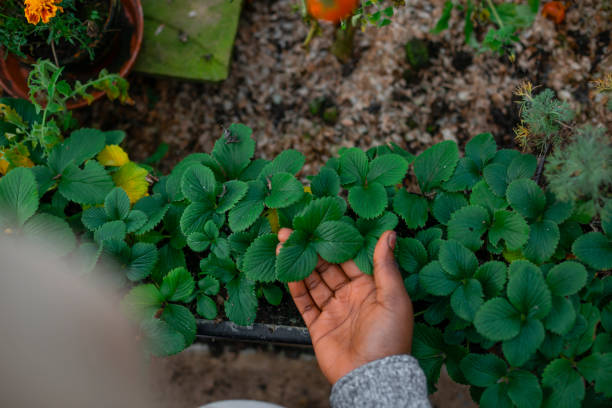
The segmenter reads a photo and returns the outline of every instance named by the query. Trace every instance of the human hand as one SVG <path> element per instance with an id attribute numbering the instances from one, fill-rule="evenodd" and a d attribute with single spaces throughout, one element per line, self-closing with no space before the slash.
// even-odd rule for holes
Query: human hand
<path id="1" fill-rule="evenodd" d="M 312 274 L 302 281 L 290 282 L 288 286 L 294 301 L 310 333 L 317 360 L 324 375 L 333 384 L 350 371 L 369 362 L 392 355 L 409 353 L 411 349 L 414 320 L 411 301 L 405 289 L 401 275 L 393 255 L 396 239 L 395 231 L 386 231 L 379 239 L 374 252 L 374 276 L 363 274 L 352 260 L 338 265 L 332 265 L 321 259 Z M 293 231 L 284 227 L 278 234 L 280 243 L 277 249 L 277 253 Z"/>

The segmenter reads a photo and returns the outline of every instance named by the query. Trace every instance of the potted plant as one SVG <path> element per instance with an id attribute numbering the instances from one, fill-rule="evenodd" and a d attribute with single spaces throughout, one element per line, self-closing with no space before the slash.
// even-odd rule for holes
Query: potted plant
<path id="1" fill-rule="evenodd" d="M 0 84 L 6 92 L 16 97 L 27 98 L 29 94 L 27 79 L 32 64 L 36 61 L 46 59 L 53 61 L 55 65 L 65 67 L 64 75 L 68 81 L 83 81 L 96 76 L 103 69 L 110 70 L 124 76 L 128 73 L 135 61 L 142 41 L 143 25 L 143 16 L 140 0 L 96 0 L 92 1 L 74 0 L 8 0 L 0 4 L 0 46 Z M 68 102 L 69 109 L 86 105 L 89 101 L 82 99 Z M 94 99 L 99 98 L 103 93 L 95 93 Z"/>

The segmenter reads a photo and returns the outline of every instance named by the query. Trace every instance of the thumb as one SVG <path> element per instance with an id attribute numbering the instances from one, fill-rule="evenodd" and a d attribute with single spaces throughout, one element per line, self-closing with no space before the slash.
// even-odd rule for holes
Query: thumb
<path id="1" fill-rule="evenodd" d="M 396 244 L 396 233 L 393 231 L 386 231 L 381 236 L 378 241 L 374 251 L 373 263 L 374 269 L 374 279 L 377 290 L 377 296 L 379 301 L 386 299 L 393 295 L 404 291 L 404 285 L 402 277 L 394 257 L 393 251 Z"/>

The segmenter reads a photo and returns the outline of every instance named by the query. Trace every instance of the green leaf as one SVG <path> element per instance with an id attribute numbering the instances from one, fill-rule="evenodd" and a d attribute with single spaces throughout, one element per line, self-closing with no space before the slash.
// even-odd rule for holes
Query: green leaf
<path id="1" fill-rule="evenodd" d="M 35 213 L 39 205 L 39 200 L 36 181 L 34 175 L 30 169 L 18 167 L 14 169 L 0 179 L 0 225 L 3 229 L 13 225 L 20 227 Z"/>
<path id="2" fill-rule="evenodd" d="M 346 210 L 346 204 L 344 200 L 338 197 L 325 197 L 313 200 L 300 214 L 293 219 L 293 225 L 294 229 L 302 230 L 308 232 L 313 232 L 322 222 L 339 220 L 343 215 Z"/>
<path id="3" fill-rule="evenodd" d="M 517 407 L 534 408 L 538 408 L 541 406 L 543 395 L 538 379 L 535 375 L 529 372 L 521 370 L 513 370 L 508 375 L 508 395 L 512 401 Z"/>
<path id="4" fill-rule="evenodd" d="M 426 292 L 438 296 L 449 296 L 460 284 L 444 271 L 439 261 L 432 261 L 421 270 L 419 274 L 419 283 Z"/>
<path id="5" fill-rule="evenodd" d="M 238 272 L 236 269 L 236 265 L 234 261 L 230 259 L 221 259 L 212 254 L 200 261 L 200 267 L 202 272 L 217 279 L 223 283 L 227 283 L 233 279 Z"/>
<path id="6" fill-rule="evenodd" d="M 605 397 L 612 398 L 612 353 L 595 353 L 578 362 L 578 369 L 583 376 L 590 382 L 595 382 L 595 391 L 598 392 L 603 393 Z"/>
<path id="7" fill-rule="evenodd" d="M 468 205 L 468 203 L 463 193 L 452 193 L 442 192 L 437 194 L 433 204 L 433 209 L 432 211 L 433 215 L 441 224 L 446 225 L 450 219 L 452 214 L 459 209 Z"/>
<path id="8" fill-rule="evenodd" d="M 223 190 L 218 203 L 216 210 L 217 213 L 224 213 L 228 211 L 235 206 L 235 204 L 245 196 L 248 190 L 248 186 L 246 182 L 235 180 L 231 180 L 223 184 Z"/>
<path id="9" fill-rule="evenodd" d="M 164 300 L 164 298 L 160 292 L 154 284 L 138 285 L 131 289 L 129 293 L 125 296 L 121 302 L 122 307 L 127 316 L 132 320 L 138 322 L 146 318 L 152 318 L 162 305 Z"/>
<path id="10" fill-rule="evenodd" d="M 539 186 L 532 180 L 527 179 L 520 179 L 512 182 L 508 187 L 506 195 L 511 206 L 524 217 L 528 219 L 534 220 L 543 214 L 546 206 L 546 196 Z"/>
<path id="11" fill-rule="evenodd" d="M 495 384 L 487 388 L 482 394 L 480 401 L 480 407 L 485 408 L 513 408 L 513 404 L 508 395 L 508 388 L 507 384 L 503 383 L 498 383 L 500 384 Z"/>
<path id="12" fill-rule="evenodd" d="M 340 177 L 342 185 L 350 185 L 357 184 L 364 185 L 368 171 L 368 159 L 365 153 L 360 148 L 348 148 L 340 155 Z"/>
<path id="13" fill-rule="evenodd" d="M 601 314 L 601 322 L 604 329 L 608 332 L 612 333 L 612 301 L 611 301 L 604 307 L 603 308 Z"/>
<path id="14" fill-rule="evenodd" d="M 442 334 L 439 330 L 421 323 L 416 323 L 414 327 L 414 333 L 412 353 L 418 360 L 420 365 L 427 376 L 428 386 L 431 389 L 437 382 L 441 368 L 444 362 L 444 351 L 445 347 Z"/>
<path id="15" fill-rule="evenodd" d="M 190 167 L 183 173 L 181 181 L 181 188 L 184 196 L 192 202 L 215 202 L 216 182 L 214 174 L 208 167 L 198 164 L 197 164 Z"/>
<path id="16" fill-rule="evenodd" d="M 494 245 L 499 245 L 500 240 L 504 240 L 506 246 L 511 252 L 519 249 L 528 241 L 530 228 L 522 216 L 517 213 L 504 210 L 494 212 L 493 221 L 488 233 L 489 241 Z"/>
<path id="17" fill-rule="evenodd" d="M 276 259 L 276 272 L 278 280 L 282 282 L 298 281 L 303 279 L 310 275 L 315 268 L 318 261 L 317 253 L 313 246 L 308 241 L 308 235 L 300 230 L 295 230 L 284 244 Z"/>
<path id="18" fill-rule="evenodd" d="M 169 356 L 180 352 L 185 349 L 186 345 L 185 339 L 183 335 L 175 330 L 166 322 L 155 318 L 148 318 L 140 323 L 140 329 L 146 342 L 146 349 L 156 356 Z"/>
<path id="19" fill-rule="evenodd" d="M 363 238 L 359 232 L 353 227 L 341 221 L 325 221 L 318 226 L 314 233 L 314 238 L 312 244 L 317 253 L 326 261 L 332 263 L 340 263 L 345 262 L 351 259 L 363 245 Z"/>
<path id="20" fill-rule="evenodd" d="M 530 225 L 529 239 L 523 251 L 524 256 L 528 259 L 538 264 L 540 264 L 548 260 L 554 254 L 560 238 L 560 232 L 557 224 L 551 221 L 539 221 Z"/>
<path id="21" fill-rule="evenodd" d="M 470 195 L 470 205 L 478 205 L 488 210 L 489 214 L 493 215 L 496 211 L 505 209 L 508 205 L 505 199 L 497 196 L 492 192 L 487 183 L 483 179 L 473 186 L 471 197 Z"/>
<path id="22" fill-rule="evenodd" d="M 503 164 L 499 163 L 493 163 L 486 166 L 483 171 L 483 175 L 486 182 L 491 189 L 497 196 L 502 197 L 506 197 L 506 193 L 508 185 L 507 176 L 507 166 Z"/>
<path id="23" fill-rule="evenodd" d="M 439 187 L 441 183 L 449 179 L 452 175 L 459 160 L 459 156 L 457 144 L 453 141 L 443 141 L 429 148 L 416 158 L 414 162 L 414 171 L 420 186 L 422 192 L 429 192 L 434 188 Z"/>
<path id="24" fill-rule="evenodd" d="M 221 138 L 216 141 L 212 153 L 214 158 L 222 168 L 226 179 L 236 179 L 249 164 L 255 148 L 255 141 L 251 138 L 252 130 L 246 126 L 241 124 L 232 124 Z"/>
<path id="25" fill-rule="evenodd" d="M 487 163 L 495 157 L 497 150 L 497 146 L 493 136 L 489 133 L 482 133 L 472 138 L 465 146 L 465 155 L 475 163 L 479 170 L 482 170 Z"/>
<path id="26" fill-rule="evenodd" d="M 55 146 L 49 155 L 48 162 L 50 168 L 54 171 L 56 176 L 62 173 L 70 165 L 78 167 L 87 160 L 92 158 L 102 150 L 105 146 L 105 133 L 97 129 L 88 129 L 84 128 L 73 131 L 70 136 L 61 144 Z"/>
<path id="27" fill-rule="evenodd" d="M 139 242 L 137 242 L 132 248 L 127 274 L 127 278 L 133 281 L 137 281 L 146 278 L 153 270 L 158 259 L 158 253 L 157 248 L 154 244 Z"/>
<path id="28" fill-rule="evenodd" d="M 560 224 L 567 220 L 572 214 L 574 209 L 574 206 L 572 202 L 565 202 L 557 200 L 552 193 L 547 193 L 547 201 L 548 203 L 542 219 L 554 222 Z"/>
<path id="29" fill-rule="evenodd" d="M 598 270 L 612 269 L 612 242 L 605 236 L 598 232 L 590 232 L 577 239 L 572 246 L 572 252 L 582 261 L 591 267 Z"/>
<path id="30" fill-rule="evenodd" d="M 572 362 L 565 359 L 556 359 L 549 364 L 544 370 L 542 376 L 542 386 L 549 389 L 544 401 L 543 406 L 547 408 L 572 407 L 579 407 L 582 400 L 585 394 L 585 387 L 583 378 L 580 375 L 572 366 Z"/>
<path id="31" fill-rule="evenodd" d="M 213 319 L 217 316 L 218 312 L 216 303 L 208 296 L 204 295 L 198 295 L 197 297 L 196 310 L 199 315 L 209 320 Z"/>
<path id="32" fill-rule="evenodd" d="M 165 276 L 160 287 L 160 292 L 166 301 L 181 302 L 187 301 L 195 288 L 195 283 L 191 274 L 183 266 L 172 270 Z"/>
<path id="33" fill-rule="evenodd" d="M 154 195 L 144 197 L 134 204 L 133 211 L 141 211 L 146 215 L 147 221 L 139 229 L 138 233 L 142 234 L 150 231 L 158 225 L 164 217 L 170 206 L 170 204 L 164 201 L 161 194 L 152 194 Z"/>
<path id="34" fill-rule="evenodd" d="M 455 211 L 452 215 L 448 225 L 448 238 L 453 239 L 458 241 L 471 250 L 478 250 L 483 244 L 481 237 L 487 229 L 490 219 L 487 210 L 479 206 L 467 206 Z"/>
<path id="35" fill-rule="evenodd" d="M 117 240 L 121 241 L 125 239 L 126 233 L 126 224 L 122 221 L 117 220 L 115 221 L 111 221 L 104 224 L 94 232 L 94 239 L 97 243 L 101 243 L 108 240 Z"/>
<path id="36" fill-rule="evenodd" d="M 433 34 L 438 34 L 447 29 L 453 7 L 452 1 L 446 1 L 441 15 L 436 25 L 430 32 Z"/>
<path id="37" fill-rule="evenodd" d="M 230 211 L 228 217 L 229 225 L 232 231 L 243 231 L 252 225 L 258 218 L 264 208 L 264 200 L 266 192 L 264 184 L 259 181 L 248 181 L 248 189 L 245 197 L 236 204 Z"/>
<path id="38" fill-rule="evenodd" d="M 507 290 L 508 299 L 514 306 L 517 310 L 530 317 L 537 319 L 542 319 L 551 311 L 551 294 L 544 280 L 541 270 L 536 266 L 527 261 L 518 260 L 512 263 L 509 268 L 509 278 Z"/>
<path id="39" fill-rule="evenodd" d="M 115 187 L 106 197 L 104 203 L 104 209 L 109 220 L 124 220 L 127 216 L 130 211 L 130 202 L 129 198 L 123 189 L 119 187 Z"/>
<path id="40" fill-rule="evenodd" d="M 497 380 L 504 376 L 507 371 L 506 363 L 498 357 L 492 354 L 475 354 L 471 353 L 461 360 L 460 366 L 463 373 L 471 385 L 482 387 L 486 387 L 497 383 Z"/>
<path id="41" fill-rule="evenodd" d="M 276 248 L 279 242 L 276 234 L 266 234 L 259 237 L 250 245 L 245 254 L 243 262 L 243 268 L 247 278 L 253 281 L 270 282 L 276 279 L 276 272 L 275 268 L 276 256 Z"/>
<path id="42" fill-rule="evenodd" d="M 265 199 L 266 206 L 273 208 L 285 208 L 298 201 L 304 193 L 302 184 L 292 175 L 288 173 L 277 173 L 271 177 L 270 182 L 271 187 L 270 190 L 270 194 Z"/>
<path id="43" fill-rule="evenodd" d="M 514 180 L 523 179 L 529 179 L 533 177 L 537 166 L 537 160 L 534 155 L 528 154 L 520 154 L 512 159 L 508 166 L 507 173 L 507 180 L 509 184 Z"/>
<path id="44" fill-rule="evenodd" d="M 479 281 L 480 281 L 485 296 L 491 298 L 499 295 L 503 289 L 507 279 L 507 269 L 505 263 L 498 261 L 490 261 L 483 264 L 479 267 L 473 277 Z"/>
<path id="45" fill-rule="evenodd" d="M 367 175 L 367 184 L 375 182 L 382 184 L 384 186 L 389 186 L 401 183 L 405 177 L 409 164 L 402 156 L 395 154 L 387 154 L 376 158 L 370 163 Z"/>
<path id="46" fill-rule="evenodd" d="M 220 289 L 220 285 L 219 281 L 215 278 L 211 276 L 206 276 L 198 282 L 198 287 L 200 291 L 204 294 L 213 296 L 218 294 Z"/>
<path id="47" fill-rule="evenodd" d="M 467 279 L 464 283 L 459 286 L 453 293 L 451 297 L 451 307 L 457 316 L 467 321 L 473 321 L 476 312 L 483 303 L 483 292 L 482 287 L 479 281 L 475 279 Z"/>
<path id="48" fill-rule="evenodd" d="M 457 241 L 453 240 L 444 241 L 441 246 L 439 256 L 440 263 L 446 272 L 457 279 L 471 278 L 478 267 L 478 261 L 474 253 Z"/>
<path id="49" fill-rule="evenodd" d="M 334 197 L 338 195 L 340 191 L 340 178 L 334 170 L 325 167 L 320 170 L 319 174 L 313 177 L 311 181 L 311 186 L 312 194 L 316 197 L 320 197 L 329 196 Z"/>
<path id="50" fill-rule="evenodd" d="M 56 184 L 54 179 L 55 175 L 52 171 L 48 166 L 37 165 L 31 168 L 31 170 L 34 174 L 38 188 L 38 196 L 41 197 L 53 186 Z"/>
<path id="51" fill-rule="evenodd" d="M 180 218 L 180 229 L 185 236 L 188 236 L 195 232 L 202 232 L 207 222 L 210 221 L 214 213 L 214 203 L 207 201 L 200 202 L 193 202 L 186 207 Z"/>
<path id="52" fill-rule="evenodd" d="M 279 306 L 282 300 L 283 294 L 283 290 L 275 285 L 264 285 L 262 289 L 264 296 L 269 303 L 274 306 Z"/>
<path id="53" fill-rule="evenodd" d="M 357 215 L 364 218 L 375 218 L 382 214 L 387 205 L 387 195 L 384 187 L 381 183 L 373 182 L 365 186 L 358 185 L 350 188 L 348 196 L 349 203 Z"/>
<path id="54" fill-rule="evenodd" d="M 560 296 L 552 296 L 552 307 L 551 311 L 544 321 L 545 327 L 552 332 L 561 335 L 567 334 L 573 328 L 576 318 L 576 313 L 571 301 L 564 297 Z"/>
<path id="55" fill-rule="evenodd" d="M 559 264 L 552 268 L 547 274 L 546 281 L 550 290 L 553 295 L 562 296 L 567 296 L 575 294 L 585 285 L 587 278 L 587 272 L 584 266 L 577 262 L 567 261 Z"/>
<path id="56" fill-rule="evenodd" d="M 500 341 L 512 339 L 521 331 L 521 319 L 520 315 L 512 305 L 504 298 L 495 298 L 486 302 L 477 312 L 474 319 L 474 325 L 479 333 L 489 339 L 495 341 Z"/>
<path id="57" fill-rule="evenodd" d="M 426 250 L 422 243 L 418 240 L 413 238 L 397 238 L 396 259 L 403 270 L 409 273 L 413 273 L 418 272 L 420 268 L 428 262 L 428 255 Z"/>
<path id="58" fill-rule="evenodd" d="M 289 149 L 283 151 L 262 169 L 259 177 L 263 182 L 269 177 L 279 173 L 288 173 L 295 175 L 300 171 L 305 161 L 305 156 L 299 151 L 293 149 Z"/>
<path id="59" fill-rule="evenodd" d="M 257 309 L 257 298 L 254 289 L 254 284 L 243 275 L 239 275 L 227 284 L 226 287 L 228 294 L 228 298 L 224 305 L 226 314 L 230 320 L 239 325 L 243 326 L 247 326 L 252 324 L 255 318 Z"/>
<path id="60" fill-rule="evenodd" d="M 413 229 L 425 226 L 428 216 L 428 203 L 425 198 L 408 192 L 402 189 L 396 193 L 393 204 L 393 208 L 396 214 L 400 216 L 405 222 L 408 228 Z"/>
<path id="61" fill-rule="evenodd" d="M 479 170 L 475 163 L 470 159 L 466 157 L 460 159 L 451 178 L 442 184 L 445 190 L 455 192 L 470 189 L 481 179 Z"/>
<path id="62" fill-rule="evenodd" d="M 394 214 L 390 212 L 386 212 L 379 217 L 372 219 L 367 219 L 361 218 L 357 219 L 355 225 L 361 234 L 361 236 L 375 238 L 376 240 L 386 231 L 395 229 L 398 223 L 398 217 Z"/>
<path id="63" fill-rule="evenodd" d="M 541 321 L 536 319 L 527 319 L 521 328 L 519 334 L 515 337 L 502 343 L 502 348 L 504 355 L 511 366 L 520 367 L 533 356 L 544 340 L 545 336 L 545 331 Z"/>
<path id="64" fill-rule="evenodd" d="M 128 216 L 125 220 L 127 231 L 129 233 L 135 232 L 144 226 L 147 222 L 147 217 L 145 213 L 135 210 L 130 211 Z"/>
<path id="65" fill-rule="evenodd" d="M 191 345 L 195 339 L 197 326 L 195 318 L 191 312 L 184 306 L 173 304 L 168 304 L 164 309 L 161 316 L 161 320 L 166 322 L 172 329 L 180 333 L 185 338 L 185 346 Z"/>
<path id="66" fill-rule="evenodd" d="M 68 223 L 64 219 L 45 213 L 39 213 L 30 218 L 23 226 L 23 230 L 24 236 L 30 241 L 34 243 L 40 248 L 47 248 L 53 251 L 53 254 L 59 257 L 66 255 L 75 249 L 76 245 L 76 239 L 74 234 Z"/>
<path id="67" fill-rule="evenodd" d="M 103 203 L 108 193 L 115 187 L 111 177 L 101 164 L 95 161 L 91 160 L 87 162 L 82 170 L 73 164 L 69 164 L 62 173 L 58 187 L 59 192 L 66 198 L 79 204 L 89 204 L 91 205 Z"/>

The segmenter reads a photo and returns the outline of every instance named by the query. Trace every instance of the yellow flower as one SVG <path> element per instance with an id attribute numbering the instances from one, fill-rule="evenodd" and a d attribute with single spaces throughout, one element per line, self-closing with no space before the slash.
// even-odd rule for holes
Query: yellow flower
<path id="1" fill-rule="evenodd" d="M 136 202 L 146 195 L 147 196 L 149 184 L 146 178 L 148 174 L 147 170 L 144 169 L 132 162 L 128 162 L 119 168 L 117 172 L 113 174 L 112 178 L 116 186 L 123 188 L 127 194 L 132 204 Z"/>
<path id="2" fill-rule="evenodd" d="M 63 13 L 63 8 L 57 5 L 63 0 L 24 0 L 25 10 L 25 15 L 29 23 L 36 25 L 42 20 L 43 23 L 48 23 L 50 19 L 56 15 L 58 9 Z"/>
<path id="3" fill-rule="evenodd" d="M 120 167 L 129 162 L 129 159 L 127 154 L 122 148 L 117 145 L 108 145 L 98 154 L 97 159 L 102 165 L 107 166 Z"/>

